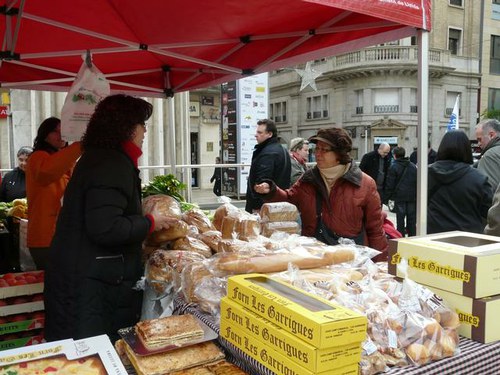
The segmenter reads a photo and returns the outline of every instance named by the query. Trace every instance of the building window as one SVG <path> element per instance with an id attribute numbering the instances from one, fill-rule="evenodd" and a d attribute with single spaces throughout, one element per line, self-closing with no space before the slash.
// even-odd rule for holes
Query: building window
<path id="1" fill-rule="evenodd" d="M 363 104 L 364 100 L 363 96 L 364 92 L 363 90 L 357 90 L 355 91 L 356 99 L 356 114 L 363 114 Z"/>
<path id="2" fill-rule="evenodd" d="M 329 117 L 328 95 L 320 95 L 307 98 L 306 109 L 307 110 L 306 117 L 309 120 L 324 119 Z"/>
<path id="3" fill-rule="evenodd" d="M 395 113 L 399 112 L 399 99 L 400 95 L 399 93 L 399 89 L 394 89 L 391 88 L 387 89 L 377 89 L 373 90 L 374 98 L 374 106 L 373 113 Z"/>
<path id="4" fill-rule="evenodd" d="M 449 4 L 454 6 L 463 7 L 463 0 L 449 0 Z"/>
<path id="5" fill-rule="evenodd" d="M 448 50 L 449 48 L 451 54 L 454 55 L 458 55 L 460 51 L 461 34 L 461 30 L 449 28 L 448 46 Z"/>
<path id="6" fill-rule="evenodd" d="M 488 97 L 488 110 L 500 110 L 500 89 L 493 88 L 489 88 Z"/>
<path id="7" fill-rule="evenodd" d="M 455 103 L 458 94 L 459 96 L 460 94 L 459 92 L 455 92 L 449 91 L 448 93 L 447 91 L 446 102 L 445 117 L 449 117 L 452 114 Z M 458 104 L 459 110 L 459 118 L 461 115 L 461 107 L 460 103 L 461 101 L 459 98 L 459 106 Z"/>
<path id="8" fill-rule="evenodd" d="M 500 36 L 492 35 L 491 34 L 490 63 L 490 73 L 493 74 L 500 74 Z"/>
<path id="9" fill-rule="evenodd" d="M 287 121 L 287 105 L 286 101 L 282 101 L 284 102 L 271 103 L 270 106 L 270 118 L 276 123 L 282 123 Z"/>

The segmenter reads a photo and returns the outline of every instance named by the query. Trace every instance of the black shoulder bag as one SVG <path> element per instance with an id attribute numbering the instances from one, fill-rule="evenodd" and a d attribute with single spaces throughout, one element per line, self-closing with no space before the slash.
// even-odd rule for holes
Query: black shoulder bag
<path id="1" fill-rule="evenodd" d="M 321 195 L 317 190 L 316 195 L 316 204 L 317 222 L 315 238 L 329 245 L 337 245 L 340 238 L 345 238 L 353 240 L 356 244 L 363 245 L 364 241 L 364 225 L 360 234 L 353 238 L 352 237 L 340 236 L 336 233 L 332 231 L 326 226 L 322 220 L 322 199 Z"/>

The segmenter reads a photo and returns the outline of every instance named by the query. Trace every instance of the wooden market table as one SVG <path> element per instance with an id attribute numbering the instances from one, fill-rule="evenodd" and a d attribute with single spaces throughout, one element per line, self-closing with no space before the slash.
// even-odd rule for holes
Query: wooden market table
<path id="1" fill-rule="evenodd" d="M 482 344 L 460 336 L 460 354 L 453 357 L 447 358 L 424 365 L 420 366 L 393 367 L 384 373 L 394 375 L 398 374 L 415 375 L 489 375 L 500 374 L 500 340 L 489 344 Z M 227 360 L 235 364 L 251 375 L 269 375 L 273 373 L 231 344 L 224 340 L 218 339 L 219 343 L 225 350 Z M 187 303 L 178 296 L 174 301 L 174 314 L 192 314 L 200 319 L 217 333 L 219 333 L 219 323 L 214 320 L 213 316 L 199 310 L 196 305 Z"/>

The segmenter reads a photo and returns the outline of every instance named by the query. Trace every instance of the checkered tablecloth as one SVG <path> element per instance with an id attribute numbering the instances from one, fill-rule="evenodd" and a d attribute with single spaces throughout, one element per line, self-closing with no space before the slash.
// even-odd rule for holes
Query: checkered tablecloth
<path id="1" fill-rule="evenodd" d="M 402 368 L 395 367 L 384 373 L 394 375 L 400 374 L 411 375 L 491 375 L 500 374 L 500 341 L 489 344 L 483 344 L 461 337 L 459 345 L 460 347 L 460 354 L 451 358 L 447 358 L 418 367 L 414 366 L 409 366 Z M 220 338 L 219 342 L 226 350 L 226 356 L 227 360 L 235 364 L 251 375 L 273 375 L 273 373 L 231 344 Z M 216 332 L 219 333 L 219 325 L 212 316 L 200 311 L 196 305 L 188 304 L 178 296 L 174 301 L 174 314 L 184 314 L 188 313 L 196 316 Z"/>

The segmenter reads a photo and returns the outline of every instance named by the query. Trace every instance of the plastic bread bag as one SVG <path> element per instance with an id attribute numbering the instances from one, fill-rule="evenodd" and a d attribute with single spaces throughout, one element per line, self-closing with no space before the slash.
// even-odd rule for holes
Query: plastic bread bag
<path id="1" fill-rule="evenodd" d="M 206 258 L 208 258 L 212 255 L 212 251 L 210 247 L 201 240 L 190 236 L 186 236 L 178 239 L 173 242 L 171 246 L 173 250 L 183 250 L 200 254 L 201 255 Z"/>
<path id="2" fill-rule="evenodd" d="M 265 254 L 270 252 L 259 242 L 250 242 L 237 239 L 222 239 L 219 241 L 217 253 L 239 253 L 241 252 L 250 253 L 250 252 L 254 254 L 263 253 Z"/>
<path id="3" fill-rule="evenodd" d="M 313 273 L 308 270 L 301 270 L 297 267 L 290 263 L 289 263 L 287 271 L 282 272 L 272 275 L 273 278 L 281 280 L 286 282 L 311 294 L 322 297 L 328 300 L 331 300 L 333 296 L 329 291 L 315 286 L 314 278 L 311 282 L 310 278 L 314 276 Z"/>
<path id="4" fill-rule="evenodd" d="M 164 295 L 172 287 L 180 288 L 180 273 L 187 265 L 195 262 L 199 262 L 205 259 L 202 255 L 196 252 L 168 250 L 155 250 L 146 263 L 145 270 L 146 281 L 156 292 L 158 297 Z"/>
<path id="5" fill-rule="evenodd" d="M 386 364 L 384 356 L 379 352 L 377 347 L 370 338 L 368 335 L 367 338 L 362 344 L 362 350 L 361 359 L 359 363 L 360 371 L 361 375 L 372 375 L 387 371 L 389 369 Z"/>
<path id="6" fill-rule="evenodd" d="M 234 274 L 239 274 L 255 272 L 256 273 L 268 273 L 281 272 L 288 269 L 288 264 L 292 263 L 300 269 L 318 268 L 351 260 L 354 256 L 352 252 L 347 249 L 337 249 L 334 251 L 328 251 L 318 252 L 314 254 L 304 251 L 300 253 L 287 251 L 261 252 L 257 253 L 253 252 L 225 253 L 223 257 L 219 257 L 217 263 L 217 268 L 222 271 Z"/>
<path id="7" fill-rule="evenodd" d="M 212 231 L 207 231 L 202 233 L 198 233 L 198 234 L 194 236 L 199 239 L 209 246 L 212 250 L 214 252 L 218 252 L 219 247 L 219 243 L 222 238 L 222 235 L 220 231 L 216 230 L 210 230 Z"/>
<path id="8" fill-rule="evenodd" d="M 264 203 L 261 208 L 260 213 L 261 222 L 276 222 L 297 221 L 299 217 L 299 213 L 297 207 L 291 203 L 285 202 L 275 202 L 271 203 Z"/>
<path id="9" fill-rule="evenodd" d="M 214 215 L 213 224 L 216 230 L 221 231 L 223 218 L 229 216 L 238 215 L 241 211 L 239 208 L 228 202 L 221 205 L 215 210 Z"/>
<path id="10" fill-rule="evenodd" d="M 197 208 L 192 209 L 187 211 L 182 214 L 182 218 L 188 225 L 193 225 L 197 228 L 200 233 L 203 233 L 208 231 L 215 230 L 215 227 L 209 218 L 201 209 Z"/>
<path id="11" fill-rule="evenodd" d="M 301 228 L 297 221 L 280 221 L 278 222 L 263 222 L 261 225 L 261 232 L 263 236 L 269 237 L 276 232 L 285 232 L 291 234 L 298 234 L 301 232 Z"/>

